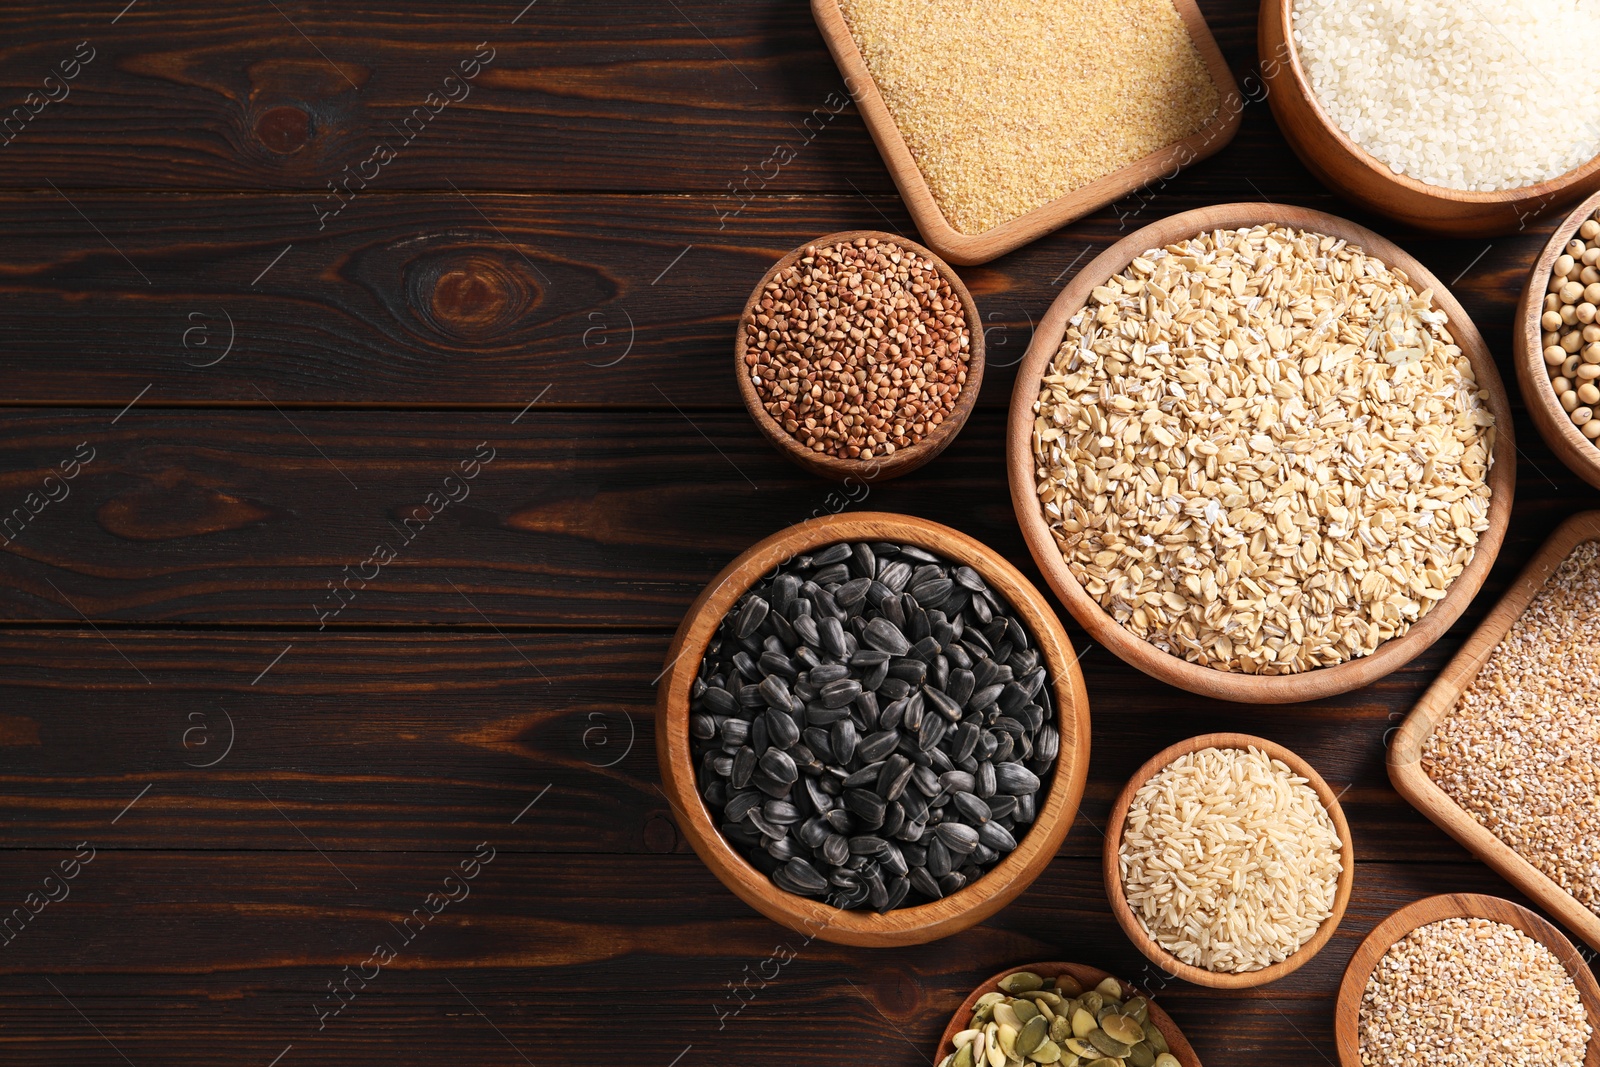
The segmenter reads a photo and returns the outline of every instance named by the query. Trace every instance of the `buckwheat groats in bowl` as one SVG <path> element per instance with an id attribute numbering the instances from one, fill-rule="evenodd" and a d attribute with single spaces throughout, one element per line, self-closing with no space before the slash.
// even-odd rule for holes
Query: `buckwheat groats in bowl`
<path id="1" fill-rule="evenodd" d="M 969 414 L 981 385 L 983 362 L 982 333 L 970 294 L 947 265 L 915 242 L 877 231 L 846 231 L 808 242 L 776 263 L 756 287 L 741 318 L 735 353 L 741 393 L 759 428 L 789 458 L 825 476 L 881 480 L 903 474 L 935 457 L 952 439 Z"/>
<path id="2" fill-rule="evenodd" d="M 1506 404 L 1486 348 L 1454 301 L 1412 260 L 1380 238 L 1333 216 L 1266 205 L 1231 205 L 1167 219 L 1107 251 L 1058 301 L 1060 335 L 1045 328 L 1025 364 L 1013 409 L 1013 450 L 1022 447 L 1021 418 L 1029 417 L 1032 507 L 1024 500 L 1019 460 L 1013 460 L 1013 496 L 1035 557 L 1079 619 L 1131 662 L 1176 684 L 1237 699 L 1304 699 L 1371 681 L 1353 670 L 1292 686 L 1287 676 L 1310 675 L 1369 657 L 1422 624 L 1470 570 L 1462 596 L 1411 647 L 1435 640 L 1482 581 L 1508 519 L 1510 468 L 1497 444 Z M 1227 675 L 1279 680 L 1279 687 L 1226 682 Z M 1042 517 L 1061 572 L 1034 518 Z M 1373 671 L 1399 666 L 1398 650 Z"/>

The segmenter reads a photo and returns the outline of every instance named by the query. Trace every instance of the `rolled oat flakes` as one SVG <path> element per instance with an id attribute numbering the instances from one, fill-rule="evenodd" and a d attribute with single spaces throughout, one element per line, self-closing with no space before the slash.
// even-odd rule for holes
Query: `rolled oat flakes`
<path id="1" fill-rule="evenodd" d="M 1042 380 L 1033 434 L 1037 496 L 1065 562 L 1084 588 L 1118 623 L 1163 651 L 1215 669 L 1258 674 L 1290 674 L 1366 656 L 1425 616 L 1469 563 L 1488 521 L 1495 418 L 1431 291 L 1417 292 L 1404 273 L 1334 237 L 1265 223 L 1248 229 L 1210 231 L 1137 257 L 1127 269 L 1092 291 Z"/>

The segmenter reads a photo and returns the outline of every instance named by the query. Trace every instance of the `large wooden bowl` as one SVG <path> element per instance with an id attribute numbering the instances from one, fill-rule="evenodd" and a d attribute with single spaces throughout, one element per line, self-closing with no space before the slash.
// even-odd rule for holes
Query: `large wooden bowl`
<path id="1" fill-rule="evenodd" d="M 1441 637 L 1466 608 L 1487 577 L 1500 548 L 1511 513 L 1516 457 L 1508 398 L 1487 345 L 1459 303 L 1428 269 L 1393 243 L 1347 220 L 1314 210 L 1266 203 L 1236 203 L 1192 210 L 1163 219 L 1117 242 L 1081 269 L 1052 304 L 1036 330 L 1018 372 L 1009 414 L 1008 463 L 1013 505 L 1029 549 L 1051 588 L 1091 636 L 1127 663 L 1162 681 L 1204 696 L 1249 703 L 1288 703 L 1322 698 L 1364 686 L 1401 667 Z M 1496 421 L 1496 444 L 1491 457 L 1489 527 L 1481 536 L 1472 560 L 1428 613 L 1401 636 L 1385 642 L 1371 655 L 1296 674 L 1271 676 L 1228 671 L 1195 664 L 1161 650 L 1120 625 L 1085 590 L 1067 566 L 1043 516 L 1036 493 L 1032 432 L 1041 381 L 1062 343 L 1069 319 L 1083 307 L 1093 289 L 1126 268 L 1135 256 L 1214 228 L 1227 229 L 1271 222 L 1342 238 L 1406 273 L 1417 290 L 1433 289 L 1435 306 L 1446 313 L 1451 334 L 1470 362 Z"/>
<path id="2" fill-rule="evenodd" d="M 1286 747 L 1265 739 L 1238 733 L 1216 733 L 1191 738 L 1161 751 L 1137 770 L 1113 805 L 1106 832 L 1103 854 L 1103 876 L 1110 907 L 1126 935 L 1148 959 L 1169 974 L 1201 986 L 1235 990 L 1268 984 L 1297 970 L 1315 956 L 1332 937 L 1347 910 L 1356 867 L 1352 833 L 1335 793 L 1311 765 Z M 1179 757 L 1205 748 L 1248 749 L 1253 747 L 1284 763 L 1296 774 L 1307 779 L 1331 817 L 1342 844 L 1341 870 L 1332 912 L 1309 941 L 1285 961 L 1254 971 L 1239 973 L 1216 972 L 1184 963 L 1161 946 L 1147 931 L 1127 901 L 1120 873 L 1119 854 L 1124 826 L 1133 797 L 1144 784 Z"/>
<path id="3" fill-rule="evenodd" d="M 1600 1067 L 1600 984 L 1570 941 L 1553 925 L 1530 910 L 1508 900 L 1481 894 L 1450 894 L 1425 898 L 1398 910 L 1373 929 L 1354 954 L 1342 979 L 1336 1006 L 1335 1037 L 1341 1067 L 1364 1067 L 1359 1052 L 1359 1011 L 1366 984 L 1379 960 L 1394 944 L 1419 927 L 1448 918 L 1483 918 L 1513 926 L 1550 949 L 1574 980 L 1596 1033 L 1589 1042 L 1584 1067 Z"/>
<path id="4" fill-rule="evenodd" d="M 1258 51 L 1268 102 L 1282 133 L 1298 157 L 1329 189 L 1369 210 L 1423 230 L 1457 236 L 1485 236 L 1520 232 L 1538 218 L 1600 188 L 1600 155 L 1549 181 L 1508 190 L 1468 191 L 1433 185 L 1394 172 L 1341 131 L 1316 99 L 1292 38 L 1292 0 L 1262 0 L 1258 22 Z"/>
<path id="5" fill-rule="evenodd" d="M 1514 323 L 1513 346 L 1517 379 L 1522 392 L 1524 403 L 1539 433 L 1553 452 L 1574 473 L 1591 485 L 1600 488 L 1600 445 L 1584 436 L 1572 422 L 1560 404 L 1550 383 L 1542 353 L 1540 318 L 1543 313 L 1543 300 L 1554 263 L 1581 223 L 1600 207 L 1600 193 L 1584 199 L 1555 230 L 1541 254 L 1532 266 L 1518 306 Z"/>
<path id="6" fill-rule="evenodd" d="M 935 1066 L 954 1050 L 953 1040 L 956 1034 L 965 1029 L 978 999 L 987 993 L 999 991 L 999 981 L 1012 973 L 1027 971 L 1049 978 L 1065 974 L 1075 979 L 1087 989 L 1091 989 L 1113 975 L 1108 972 L 1080 964 L 1056 962 L 1046 962 L 1020 965 L 997 973 L 975 988 L 954 1014 L 942 1036 L 933 1060 Z M 1182 1067 L 1202 1067 L 1199 1058 L 1177 1025 L 1154 1000 L 1131 984 L 1117 977 L 1124 992 L 1124 1000 L 1140 994 L 1149 1000 L 1149 1018 L 1168 1043 L 1172 1055 L 1178 1059 Z"/>
<path id="7" fill-rule="evenodd" d="M 838 943 L 874 947 L 919 944 L 967 929 L 998 911 L 1030 885 L 1051 861 L 1072 823 L 1085 787 L 1090 739 L 1088 704 L 1083 677 L 1068 637 L 1044 597 L 1003 556 L 962 533 L 939 524 L 906 515 L 868 512 L 827 516 L 792 526 L 754 545 L 726 567 L 693 602 L 668 649 L 668 661 L 658 691 L 656 734 L 662 783 L 684 836 L 716 876 L 751 907 L 798 932 Z M 799 552 L 839 542 L 861 540 L 911 543 L 956 563 L 972 566 L 1011 607 L 1033 637 L 1048 671 L 1055 700 L 1060 749 L 1047 794 L 1039 801 L 1036 820 L 1013 851 L 979 880 L 938 901 L 888 912 L 844 910 L 780 890 L 723 839 L 697 791 L 688 724 L 690 710 L 689 689 L 711 637 L 729 608 L 760 578 Z"/>
<path id="8" fill-rule="evenodd" d="M 984 329 L 973 298 L 964 283 L 940 257 L 914 241 L 882 231 L 860 230 L 834 233 L 806 242 L 777 261 L 755 286 L 740 315 L 735 346 L 735 372 L 741 397 L 760 431 L 781 454 L 803 468 L 826 478 L 842 481 L 853 477 L 867 484 L 889 480 L 915 470 L 938 456 L 954 439 L 971 414 L 981 388 L 984 369 Z M 757 393 L 745 361 L 748 325 L 753 321 L 756 305 L 769 282 L 781 271 L 793 265 L 811 246 L 832 246 L 859 238 L 874 238 L 905 248 L 930 260 L 961 301 L 971 337 L 967 375 L 951 414 L 927 436 L 894 454 L 866 460 L 841 458 L 810 451 L 769 414 Z"/>
<path id="9" fill-rule="evenodd" d="M 944 215 L 861 55 L 837 0 L 811 0 L 813 16 L 891 176 L 923 238 L 951 262 L 964 265 L 985 263 L 1140 189 L 1169 181 L 1183 168 L 1211 156 L 1227 145 L 1239 130 L 1244 103 L 1229 68 L 1195 0 L 1172 0 L 1219 94 L 1219 109 L 1200 131 L 1026 213 L 980 233 L 970 234 L 956 230 Z M 1061 77 L 1074 77 L 1073 71 L 1063 71 Z"/>
<path id="10" fill-rule="evenodd" d="M 1583 542 L 1600 539 L 1600 510 L 1576 514 L 1558 527 L 1423 696 L 1392 739 L 1387 758 L 1390 779 L 1400 795 L 1463 846 L 1600 951 L 1600 917 L 1580 903 L 1555 881 L 1501 840 L 1463 809 L 1428 776 L 1420 763 L 1423 746 L 1436 727 L 1446 719 L 1499 642 L 1574 548 Z"/>

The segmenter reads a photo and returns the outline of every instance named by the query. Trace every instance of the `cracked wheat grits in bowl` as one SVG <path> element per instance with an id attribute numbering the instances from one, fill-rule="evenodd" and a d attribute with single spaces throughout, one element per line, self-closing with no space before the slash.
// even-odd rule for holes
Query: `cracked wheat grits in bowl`
<path id="1" fill-rule="evenodd" d="M 1464 609 L 1492 566 L 1509 516 L 1514 470 L 1508 403 L 1486 346 L 1459 305 L 1422 265 L 1376 234 L 1328 214 L 1267 204 L 1235 204 L 1183 213 L 1147 227 L 1104 252 L 1058 297 L 1031 344 L 1013 396 L 1009 442 L 1013 502 L 1031 550 L 1048 580 L 1089 633 L 1145 672 L 1201 694 L 1258 702 L 1304 700 L 1352 689 L 1391 671 L 1431 644 Z"/>

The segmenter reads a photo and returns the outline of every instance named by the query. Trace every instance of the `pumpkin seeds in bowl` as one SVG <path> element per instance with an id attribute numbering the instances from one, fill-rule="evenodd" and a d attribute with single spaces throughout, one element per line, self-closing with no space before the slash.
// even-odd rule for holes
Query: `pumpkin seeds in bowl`
<path id="1" fill-rule="evenodd" d="M 1049 978 L 1023 969 L 998 979 L 999 990 L 983 994 L 973 1002 L 971 1018 L 951 1039 L 954 1049 L 940 1061 L 938 1067 L 1115 1067 L 1182 1067 L 1159 1029 L 1150 1021 L 1150 1005 L 1146 997 L 1126 995 L 1121 983 L 1109 976 L 1090 989 L 1067 972 Z"/>

